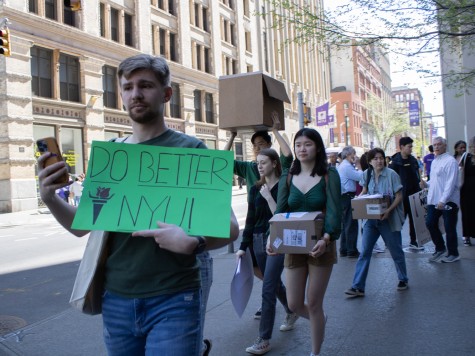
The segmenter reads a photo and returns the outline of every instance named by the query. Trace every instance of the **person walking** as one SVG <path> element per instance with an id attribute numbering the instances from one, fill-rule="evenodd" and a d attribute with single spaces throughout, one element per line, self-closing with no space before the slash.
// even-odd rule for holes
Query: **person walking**
<path id="1" fill-rule="evenodd" d="M 357 188 L 357 183 L 361 180 L 363 173 L 362 171 L 358 171 L 354 166 L 356 155 L 355 149 L 351 146 L 345 146 L 341 153 L 342 161 L 337 170 L 339 174 L 341 183 L 341 190 L 342 224 L 342 230 L 340 238 L 340 257 L 358 258 L 359 252 L 357 248 L 358 228 L 358 219 L 353 219 L 352 214 L 351 201 L 355 196 Z"/>
<path id="2" fill-rule="evenodd" d="M 439 137 L 433 139 L 433 145 L 435 157 L 431 167 L 431 180 L 427 182 L 421 181 L 421 188 L 429 187 L 427 199 L 427 208 L 426 225 L 429 231 L 436 250 L 428 260 L 432 262 L 437 262 L 452 263 L 460 260 L 458 249 L 458 242 L 456 229 L 458 217 L 458 208 L 460 204 L 460 191 L 458 185 L 458 165 L 456 159 L 447 152 L 447 146 L 446 139 Z M 446 245 L 438 225 L 439 220 L 441 216 L 443 217 L 446 236 Z"/>
<path id="3" fill-rule="evenodd" d="M 403 202 L 402 191 L 403 187 L 399 175 L 391 169 L 386 167 L 385 160 L 385 154 L 383 150 L 379 148 L 374 148 L 368 152 L 368 160 L 370 164 L 370 168 L 364 172 L 361 184 L 363 188 L 362 194 L 382 194 L 389 197 L 391 203 L 388 208 L 379 218 L 363 220 L 362 252 L 356 264 L 354 276 L 351 288 L 345 291 L 345 294 L 351 297 L 364 297 L 366 281 L 372 256 L 373 247 L 379 236 L 382 236 L 394 262 L 399 282 L 397 286 L 397 291 L 402 291 L 408 289 L 408 281 L 404 251 L 402 249 L 402 241 L 401 232 L 404 221 Z"/>
<path id="4" fill-rule="evenodd" d="M 413 249 L 423 249 L 423 246 L 419 246 L 415 230 L 414 223 L 410 207 L 409 196 L 418 192 L 421 190 L 420 185 L 421 179 L 418 160 L 412 155 L 413 141 L 410 137 L 400 137 L 399 144 L 400 152 L 393 155 L 389 167 L 395 171 L 399 176 L 403 187 L 402 192 L 404 211 L 404 216 L 409 218 L 409 230 L 410 240 L 409 247 Z"/>
<path id="5" fill-rule="evenodd" d="M 328 167 L 327 158 L 322 138 L 316 130 L 309 128 L 303 128 L 296 133 L 294 140 L 294 149 L 296 157 L 288 174 L 283 174 L 280 180 L 276 213 L 297 212 L 325 211 L 325 219 L 322 239 L 318 240 L 308 255 L 304 254 L 286 254 L 284 264 L 286 273 L 287 297 L 289 308 L 300 316 L 309 319 L 312 348 L 311 355 L 319 355 L 325 332 L 326 316 L 323 309 L 323 301 L 333 267 L 337 261 L 335 241 L 339 238 L 341 231 L 341 187 L 340 178 L 336 169 Z M 269 239 L 267 245 L 267 251 L 269 255 L 275 254 Z"/>
<path id="6" fill-rule="evenodd" d="M 196 256 L 204 251 L 225 246 L 236 239 L 239 233 L 239 225 L 231 209 L 229 236 L 220 238 L 188 236 L 180 226 L 158 222 L 159 229 L 147 230 L 130 233 L 110 232 L 109 252 L 106 263 L 104 291 L 102 302 L 102 311 L 104 339 L 108 355 L 142 355 L 146 353 L 156 355 L 199 356 L 203 353 L 201 300 L 200 269 Z M 122 141 L 127 144 L 141 144 L 170 147 L 207 148 L 202 142 L 196 138 L 168 129 L 164 119 L 164 108 L 172 95 L 169 66 L 164 58 L 141 54 L 126 59 L 119 64 L 118 73 L 122 101 L 131 119 L 133 133 Z M 52 154 L 48 152 L 38 158 L 38 174 L 40 195 L 52 214 L 68 231 L 77 236 L 83 236 L 90 231 L 76 230 L 71 227 L 77 208 L 67 204 L 53 193 L 64 185 L 53 182 L 68 170 L 65 163 L 59 162 L 44 168 L 44 162 Z"/>
<path id="7" fill-rule="evenodd" d="M 475 220 L 470 212 L 473 208 L 473 204 L 475 201 L 475 136 L 469 140 L 469 149 L 464 159 L 460 161 L 460 173 L 462 177 L 462 184 L 460 193 L 461 203 L 460 205 L 461 209 L 462 227 L 464 239 L 464 246 L 472 246 L 471 238 L 475 238 Z"/>
<path id="8" fill-rule="evenodd" d="M 248 199 L 249 202 L 250 194 L 250 190 L 260 178 L 260 175 L 258 170 L 256 161 L 244 161 L 234 160 L 234 174 L 240 178 L 245 180 Z M 280 147 L 281 154 L 280 159 L 283 169 L 289 169 L 293 159 L 291 148 L 279 132 L 280 126 L 280 120 L 277 112 L 273 111 L 271 114 L 271 118 L 273 123 L 272 131 Z M 257 131 L 252 135 L 251 140 L 255 157 L 259 154 L 260 150 L 264 149 L 271 148 L 272 144 L 271 137 L 267 131 Z M 263 279 L 263 272 L 259 269 L 253 249 L 252 242 L 248 247 L 253 263 L 254 275 L 261 280 Z M 226 144 L 223 150 L 230 150 L 237 135 L 237 132 L 232 132 L 229 140 Z M 254 319 L 260 319 L 262 311 L 259 308 L 254 315 Z"/>
<path id="9" fill-rule="evenodd" d="M 272 336 L 276 310 L 276 299 L 279 299 L 287 314 L 284 322 L 280 327 L 280 331 L 288 331 L 293 329 L 298 316 L 289 309 L 287 302 L 285 285 L 282 283 L 281 276 L 284 266 L 284 255 L 267 256 L 266 247 L 268 237 L 269 221 L 275 212 L 277 198 L 279 178 L 282 172 L 279 156 L 274 149 L 261 149 L 256 160 L 261 178 L 251 189 L 246 221 L 241 244 L 235 256 L 242 257 L 252 241 L 258 265 L 263 274 L 261 318 L 259 328 L 259 335 L 254 344 L 246 348 L 246 352 L 259 355 L 265 354 L 271 349 L 270 340 Z"/>
<path id="10" fill-rule="evenodd" d="M 461 140 L 460 140 L 456 142 L 454 146 L 454 158 L 456 159 L 457 163 L 460 163 L 461 160 L 464 156 L 466 152 L 467 145 L 465 141 Z"/>
<path id="11" fill-rule="evenodd" d="M 425 173 L 428 181 L 430 180 L 431 164 L 434 159 L 434 150 L 432 145 L 429 145 L 428 148 L 430 153 L 425 156 L 424 156 L 423 160 Z"/>

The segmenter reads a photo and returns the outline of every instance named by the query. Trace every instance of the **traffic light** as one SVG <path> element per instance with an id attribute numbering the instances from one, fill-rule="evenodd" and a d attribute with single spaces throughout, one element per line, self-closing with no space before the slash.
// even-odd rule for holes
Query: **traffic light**
<path id="1" fill-rule="evenodd" d="M 304 122 L 304 126 L 308 126 L 311 122 L 311 112 L 310 107 L 307 107 L 306 103 L 303 103 Z"/>
<path id="2" fill-rule="evenodd" d="M 10 34 L 9 29 L 5 28 L 5 29 L 0 30 L 0 54 L 6 56 L 10 56 L 11 54 L 11 49 Z"/>
<path id="3" fill-rule="evenodd" d="M 81 0 L 64 0 L 64 5 L 65 7 L 70 8 L 71 11 L 77 11 L 81 10 Z"/>

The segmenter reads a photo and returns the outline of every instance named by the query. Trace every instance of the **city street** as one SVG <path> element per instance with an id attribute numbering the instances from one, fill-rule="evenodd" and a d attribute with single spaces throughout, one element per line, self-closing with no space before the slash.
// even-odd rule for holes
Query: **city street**
<path id="1" fill-rule="evenodd" d="M 335 266 L 325 300 L 325 310 L 329 318 L 322 355 L 472 355 L 475 345 L 471 333 L 475 317 L 471 307 L 475 296 L 475 247 L 465 247 L 460 244 L 461 261 L 453 264 L 434 264 L 427 261 L 428 253 L 406 253 L 410 289 L 403 292 L 396 291 L 397 277 L 388 251 L 374 256 L 368 278 L 365 298 L 347 299 L 343 291 L 351 285 L 356 260 L 344 258 Z M 82 249 L 86 240 L 68 236 L 49 214 L 25 213 L 0 215 L 0 355 L 42 356 L 47 355 L 106 355 L 102 340 L 101 316 L 86 316 L 69 307 L 68 302 Z M 258 334 L 259 322 L 252 317 L 260 304 L 261 281 L 256 280 L 249 304 L 241 320 L 236 314 L 230 300 L 229 287 L 235 267 L 235 256 L 223 248 L 212 252 L 214 263 L 214 279 L 206 315 L 205 336 L 213 340 L 212 355 L 246 355 L 245 348 L 251 345 Z M 309 321 L 301 319 L 297 321 L 295 330 L 283 333 L 277 330 L 285 315 L 282 306 L 278 306 L 271 351 L 267 355 L 308 355 L 310 351 Z M 233 196 L 233 205 L 242 227 L 246 210 L 246 194 Z M 407 245 L 407 234 L 403 241 Z"/>

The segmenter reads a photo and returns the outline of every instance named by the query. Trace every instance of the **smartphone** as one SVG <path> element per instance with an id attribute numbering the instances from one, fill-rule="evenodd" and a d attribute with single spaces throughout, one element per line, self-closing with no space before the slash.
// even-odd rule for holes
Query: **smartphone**
<path id="1" fill-rule="evenodd" d="M 48 137 L 37 140 L 36 144 L 40 153 L 49 152 L 53 154 L 45 160 L 44 165 L 46 167 L 58 162 L 63 161 L 63 159 L 59 147 L 58 143 L 54 137 Z M 55 183 L 69 183 L 69 175 L 70 174 L 66 173 L 56 180 Z"/>

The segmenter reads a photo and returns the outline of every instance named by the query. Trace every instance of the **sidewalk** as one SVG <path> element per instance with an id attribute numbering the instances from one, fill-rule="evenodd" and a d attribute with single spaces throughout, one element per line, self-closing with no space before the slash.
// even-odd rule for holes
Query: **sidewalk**
<path id="1" fill-rule="evenodd" d="M 374 255 L 367 280 L 366 294 L 365 298 L 347 299 L 343 293 L 351 284 L 356 260 L 341 258 L 334 268 L 324 303 L 328 319 L 322 355 L 364 356 L 437 355 L 473 355 L 475 348 L 475 340 L 472 336 L 474 321 L 473 301 L 475 297 L 475 247 L 465 247 L 460 243 L 461 262 L 449 264 L 428 263 L 428 253 L 406 253 L 406 258 L 410 289 L 401 292 L 396 291 L 397 279 L 393 263 L 388 252 Z M 102 326 L 101 317 L 84 315 L 70 308 L 39 322 L 27 326 L 13 333 L 0 337 L 0 355 L 55 356 L 75 356 L 106 355 L 102 339 Z M 250 301 L 242 319 L 237 317 L 229 297 L 230 283 L 235 267 L 235 255 L 227 253 L 227 248 L 212 251 L 214 262 L 214 279 L 207 310 L 204 336 L 213 340 L 211 355 L 221 356 L 248 355 L 244 350 L 253 343 L 258 334 L 259 321 L 253 319 L 253 315 L 260 305 L 261 282 L 256 279 Z M 302 319 L 297 321 L 295 330 L 283 333 L 278 329 L 285 316 L 282 306 L 278 306 L 273 337 L 271 343 L 273 349 L 267 355 L 309 356 L 310 350 L 309 321 Z M 26 223 L 29 213 L 0 214 L 0 225 L 8 223 Z M 407 231 L 403 241 L 408 240 Z M 3 310 L 0 314 L 9 314 Z"/>

